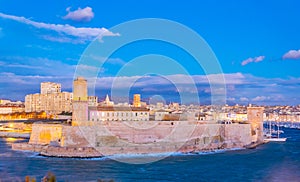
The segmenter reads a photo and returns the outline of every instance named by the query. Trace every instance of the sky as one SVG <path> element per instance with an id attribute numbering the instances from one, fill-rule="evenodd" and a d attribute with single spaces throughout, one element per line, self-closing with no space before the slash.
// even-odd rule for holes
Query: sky
<path id="1" fill-rule="evenodd" d="M 172 101 L 184 103 L 194 103 L 199 99 L 201 104 L 210 104 L 214 96 L 223 98 L 227 104 L 289 105 L 300 105 L 300 70 L 300 36 L 299 11 L 300 1 L 296 0 L 262 0 L 226 1 L 220 0 L 202 1 L 190 0 L 182 1 L 152 0 L 129 1 L 49 0 L 42 1 L 28 0 L 21 1 L 13 0 L 0 0 L 0 99 L 7 99 L 24 101 L 25 95 L 39 92 L 40 82 L 48 81 L 61 83 L 63 91 L 71 91 L 74 77 L 81 74 L 77 72 L 83 69 L 88 73 L 97 73 L 94 91 L 88 91 L 102 99 L 108 94 L 120 101 L 124 98 L 132 97 L 132 93 L 142 93 L 142 100 L 149 101 L 157 97 L 168 103 Z M 180 40 L 182 44 L 187 45 L 193 49 L 195 54 L 207 55 L 204 60 L 200 60 L 180 45 L 158 40 L 147 40 L 133 41 L 119 48 L 110 55 L 104 55 L 106 48 L 118 41 L 137 35 L 146 36 L 146 32 L 166 36 L 173 35 L 172 39 Z M 122 29 L 118 27 L 129 21 L 146 18 L 153 18 L 171 21 L 192 32 L 187 34 L 181 33 L 178 28 L 173 28 L 164 23 L 159 26 L 129 26 Z M 194 42 L 188 37 L 195 33 L 204 40 L 200 43 Z M 207 71 L 205 64 L 215 68 L 215 72 Z M 82 64 L 82 60 L 89 60 L 87 65 Z M 210 48 L 212 52 L 204 50 L 205 46 Z M 216 61 L 220 67 L 214 66 Z M 220 78 L 225 80 L 220 84 Z"/>

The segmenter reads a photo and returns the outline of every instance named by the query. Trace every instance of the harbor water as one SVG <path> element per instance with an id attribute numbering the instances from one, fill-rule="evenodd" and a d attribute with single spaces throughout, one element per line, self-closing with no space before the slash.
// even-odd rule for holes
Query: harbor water
<path id="1" fill-rule="evenodd" d="M 144 164 L 129 164 L 116 161 L 106 157 L 102 158 L 87 159 L 65 158 L 58 158 L 44 157 L 32 152 L 12 151 L 11 144 L 15 142 L 22 142 L 22 139 L 8 138 L 0 138 L 0 181 L 24 181 L 26 175 L 34 178 L 38 181 L 50 171 L 55 174 L 58 181 L 97 181 L 98 179 L 120 181 L 290 181 L 300 181 L 300 129 L 295 129 L 283 128 L 284 132 L 281 137 L 288 137 L 287 142 L 277 143 L 270 143 L 259 146 L 255 149 L 249 149 L 225 151 L 220 151 L 196 154 L 179 154 L 177 153 L 156 162 Z"/>

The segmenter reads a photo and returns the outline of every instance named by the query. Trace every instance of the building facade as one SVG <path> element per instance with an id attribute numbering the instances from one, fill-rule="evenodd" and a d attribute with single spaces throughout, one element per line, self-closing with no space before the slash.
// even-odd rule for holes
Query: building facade
<path id="1" fill-rule="evenodd" d="M 124 107 L 126 106 L 120 107 L 105 107 L 102 106 L 98 107 L 89 107 L 89 121 L 149 121 L 149 109 L 141 107 Z"/>
<path id="2" fill-rule="evenodd" d="M 31 94 L 25 96 L 25 112 L 39 112 L 44 111 L 49 115 L 53 114 L 54 115 L 64 112 L 72 112 L 72 102 L 73 94 L 69 92 L 61 92 L 61 84 L 57 83 L 49 82 L 42 82 L 41 85 L 41 93 Z"/>
<path id="3" fill-rule="evenodd" d="M 10 105 L 12 106 L 8 105 L 0 105 L 0 114 L 9 114 L 13 113 L 24 112 L 25 110 L 25 109 L 24 105 Z"/>
<path id="4" fill-rule="evenodd" d="M 60 93 L 61 91 L 61 84 L 52 82 L 42 82 L 41 85 L 41 94 L 47 94 L 56 93 Z"/>
<path id="5" fill-rule="evenodd" d="M 40 94 L 30 94 L 25 96 L 25 112 L 39 112 L 44 111 L 48 114 L 58 114 L 64 112 L 72 112 L 72 100 L 73 94 L 69 92 L 60 92 L 60 93 Z"/>
<path id="6" fill-rule="evenodd" d="M 141 95 L 139 94 L 134 94 L 133 97 L 133 106 L 136 107 L 141 107 Z"/>
<path id="7" fill-rule="evenodd" d="M 98 97 L 96 96 L 88 96 L 88 106 L 98 106 Z"/>

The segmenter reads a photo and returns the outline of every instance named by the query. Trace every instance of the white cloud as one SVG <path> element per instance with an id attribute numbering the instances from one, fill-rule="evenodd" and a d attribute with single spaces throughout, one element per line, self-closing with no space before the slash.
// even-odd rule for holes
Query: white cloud
<path id="1" fill-rule="evenodd" d="M 244 66 L 252 62 L 260 62 L 264 60 L 265 58 L 265 56 L 260 56 L 252 58 L 251 57 L 247 59 L 242 61 L 241 65 Z"/>
<path id="2" fill-rule="evenodd" d="M 66 76 L 70 77 L 73 76 L 76 66 L 77 65 L 71 65 L 61 62 L 63 61 L 58 60 L 54 60 L 46 58 L 41 57 L 9 56 L 0 57 L 3 61 L 2 63 L 3 71 L 4 72 L 12 72 L 17 74 L 30 75 L 39 75 L 60 76 Z M 17 69 L 17 68 L 21 68 L 22 69 Z"/>
<path id="3" fill-rule="evenodd" d="M 96 61 L 98 65 L 99 64 L 102 64 L 107 63 L 105 64 L 121 65 L 130 64 L 119 58 L 107 58 L 99 56 L 94 55 L 90 55 L 85 57 L 86 59 L 90 59 L 92 61 Z"/>
<path id="4" fill-rule="evenodd" d="M 56 36 L 46 35 L 42 35 L 41 38 L 54 42 L 67 43 L 80 44 L 84 44 L 86 41 L 86 39 L 75 39 L 70 37 L 64 36 Z"/>
<path id="5" fill-rule="evenodd" d="M 241 102 L 245 102 L 250 100 L 246 97 L 241 97 L 240 100 Z"/>
<path id="6" fill-rule="evenodd" d="M 99 40 L 100 39 L 105 36 L 120 36 L 118 35 L 120 34 L 111 32 L 105 28 L 100 28 L 80 27 L 79 28 L 65 24 L 66 25 L 58 24 L 54 24 L 39 22 L 33 21 L 24 17 L 22 17 L 0 13 L 0 17 L 7 19 L 13 20 L 18 22 L 30 25 L 35 27 L 41 29 L 51 30 L 64 35 L 67 36 L 71 36 L 76 38 L 80 38 L 81 40 L 86 41 L 92 40 L 97 37 L 99 36 Z M 62 42 L 64 41 L 61 39 L 57 39 L 58 42 L 59 40 Z M 51 39 L 55 42 L 57 40 Z"/>
<path id="7" fill-rule="evenodd" d="M 94 16 L 94 14 L 91 7 L 87 7 L 83 9 L 79 8 L 78 9 L 74 11 L 70 11 L 71 7 L 69 7 L 65 10 L 69 13 L 67 15 L 63 17 L 63 19 L 67 19 L 80 22 L 86 22 L 91 21 L 91 20 Z"/>
<path id="8" fill-rule="evenodd" d="M 226 101 L 235 101 L 236 99 L 232 97 L 230 97 L 226 99 L 228 100 Z"/>
<path id="9" fill-rule="evenodd" d="M 188 75 L 180 74 L 160 76 L 129 76 L 109 77 L 105 77 L 97 78 L 101 86 L 110 87 L 112 82 L 115 81 L 115 87 L 120 88 L 124 88 L 130 85 L 134 84 L 140 87 L 146 87 L 153 84 L 158 85 L 164 85 L 175 84 L 178 86 L 185 86 L 187 90 L 197 87 L 197 85 L 205 85 L 204 92 L 209 94 L 213 88 L 215 93 L 219 89 L 223 89 L 222 84 L 225 84 L 224 87 L 225 88 L 227 84 L 232 84 L 231 87 L 236 84 L 240 85 L 249 82 L 244 74 L 238 73 L 233 74 L 222 74 L 200 75 Z M 221 82 L 223 81 L 215 78 L 221 78 L 225 80 L 225 82 Z M 224 93 L 224 90 L 219 91 L 223 93 Z M 210 87 L 206 87 L 210 85 Z"/>
<path id="10" fill-rule="evenodd" d="M 269 97 L 265 96 L 258 96 L 254 98 L 253 97 L 252 101 L 259 101 L 257 102 L 262 101 L 270 100 L 270 97 L 268 96 Z"/>
<path id="11" fill-rule="evenodd" d="M 300 49 L 298 50 L 291 50 L 284 54 L 282 58 L 285 59 L 300 59 Z"/>

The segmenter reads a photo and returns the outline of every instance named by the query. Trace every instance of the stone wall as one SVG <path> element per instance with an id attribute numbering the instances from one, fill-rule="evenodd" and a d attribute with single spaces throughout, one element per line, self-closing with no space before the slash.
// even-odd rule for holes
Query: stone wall
<path id="1" fill-rule="evenodd" d="M 82 156 L 86 157 L 91 156 L 95 156 L 119 154 L 142 154 L 147 153 L 180 152 L 198 152 L 208 150 L 235 148 L 241 148 L 251 143 L 251 124 L 206 124 L 196 121 L 166 121 L 128 122 L 115 122 L 98 122 L 90 123 L 85 126 L 70 126 L 58 124 L 34 124 L 30 140 L 29 145 L 46 145 L 50 147 L 43 150 L 43 155 L 60 156 L 70 157 Z"/>
<path id="2" fill-rule="evenodd" d="M 63 126 L 63 131 L 61 143 L 61 146 L 66 147 L 89 147 L 90 145 L 88 141 L 87 142 L 86 137 L 92 137 L 90 136 L 84 136 L 90 132 L 83 133 L 80 127 L 76 126 Z"/>
<path id="3" fill-rule="evenodd" d="M 37 123 L 32 125 L 32 132 L 31 134 L 29 143 L 31 144 L 35 144 L 44 145 L 50 144 L 50 142 L 55 142 L 60 143 L 62 135 L 62 131 L 63 125 L 59 124 L 43 124 Z"/>

